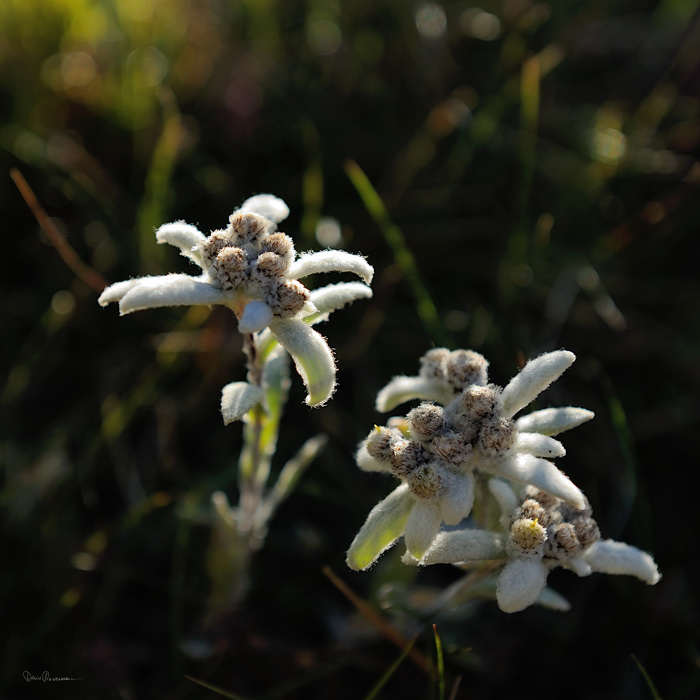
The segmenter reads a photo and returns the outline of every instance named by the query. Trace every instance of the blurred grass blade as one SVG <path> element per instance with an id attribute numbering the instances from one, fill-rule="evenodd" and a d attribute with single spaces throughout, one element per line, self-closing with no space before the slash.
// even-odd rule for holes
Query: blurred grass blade
<path id="1" fill-rule="evenodd" d="M 417 312 L 424 326 L 437 345 L 451 346 L 451 340 L 421 275 L 415 257 L 407 245 L 402 231 L 392 222 L 381 198 L 364 172 L 356 162 L 349 160 L 345 164 L 345 170 L 370 215 L 378 226 L 385 240 L 392 250 L 396 262 L 408 279 L 417 302 Z"/>
<path id="2" fill-rule="evenodd" d="M 82 280 L 96 292 L 101 293 L 108 283 L 98 272 L 84 262 L 73 248 L 48 215 L 40 203 L 34 192 L 18 169 L 12 168 L 10 172 L 10 176 L 19 190 L 23 198 L 42 229 L 67 266 Z"/>
<path id="3" fill-rule="evenodd" d="M 146 178 L 144 195 L 138 211 L 138 232 L 142 267 L 148 268 L 153 260 L 158 260 L 164 255 L 163 248 L 158 246 L 154 234 L 154 229 L 163 223 L 172 176 L 183 136 L 182 121 L 174 94 L 162 86 L 158 94 L 163 109 L 163 124 L 160 137 L 155 147 Z"/>
<path id="4" fill-rule="evenodd" d="M 433 623 L 433 629 L 435 641 L 436 651 L 437 675 L 437 679 L 439 695 L 438 694 L 439 700 L 445 700 L 445 675 L 443 649 L 441 639 L 437 629 L 437 625 Z"/>
<path id="5" fill-rule="evenodd" d="M 223 697 L 228 698 L 231 700 L 247 700 L 241 696 L 231 693 L 211 684 L 188 675 L 184 675 L 186 679 Z"/>
<path id="6" fill-rule="evenodd" d="M 403 661 L 410 652 L 414 645 L 417 638 L 417 635 L 407 644 L 398 658 L 392 664 L 378 682 L 367 695 L 364 700 L 374 700 L 385 685 L 389 681 Z"/>
<path id="7" fill-rule="evenodd" d="M 643 677 L 652 696 L 653 700 L 662 700 L 662 699 L 650 677 L 644 666 L 642 664 L 636 657 L 635 655 L 631 655 L 632 660 L 634 661 Z"/>
<path id="8" fill-rule="evenodd" d="M 383 636 L 401 649 L 406 649 L 407 642 L 401 634 L 386 620 L 366 602 L 346 585 L 329 567 L 325 566 L 322 571 L 338 589 L 355 607 L 360 614 L 378 629 Z M 424 654 L 417 649 L 410 648 L 408 653 L 415 665 L 423 671 L 429 674 L 429 664 Z"/>

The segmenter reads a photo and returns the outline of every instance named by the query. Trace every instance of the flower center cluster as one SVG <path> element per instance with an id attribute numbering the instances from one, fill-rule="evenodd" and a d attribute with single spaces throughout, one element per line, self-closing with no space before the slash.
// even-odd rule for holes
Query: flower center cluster
<path id="1" fill-rule="evenodd" d="M 449 387 L 456 397 L 446 408 L 425 401 L 409 412 L 399 428 L 377 428 L 367 437 L 366 448 L 372 457 L 389 465 L 393 474 L 407 483 L 415 495 L 424 498 L 433 498 L 444 490 L 446 473 L 463 474 L 477 467 L 480 458 L 491 459 L 501 456 L 513 445 L 517 432 L 513 421 L 501 416 L 499 400 L 500 388 L 487 384 L 487 362 L 480 354 L 471 351 L 437 349 L 429 352 L 422 359 L 421 376 L 444 383 L 444 388 Z"/>
<path id="2" fill-rule="evenodd" d="M 525 498 L 512 518 L 509 543 L 512 554 L 523 556 L 536 555 L 548 559 L 563 560 L 582 551 L 601 538 L 597 523 L 592 517 L 592 510 L 586 501 L 586 507 L 582 511 L 551 495 L 530 486 L 526 489 Z"/>
<path id="3" fill-rule="evenodd" d="M 225 230 L 213 232 L 199 247 L 204 266 L 214 284 L 225 292 L 243 292 L 247 298 L 262 299 L 276 316 L 288 318 L 300 312 L 310 297 L 307 288 L 296 280 L 287 278 L 289 267 L 296 257 L 292 239 L 284 233 L 268 231 L 271 225 L 264 217 L 252 213 L 238 212 L 231 215 L 229 227 Z"/>

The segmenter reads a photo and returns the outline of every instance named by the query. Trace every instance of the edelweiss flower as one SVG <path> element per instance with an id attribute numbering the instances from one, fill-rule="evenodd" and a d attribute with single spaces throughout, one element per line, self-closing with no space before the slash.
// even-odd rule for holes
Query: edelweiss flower
<path id="1" fill-rule="evenodd" d="M 529 362 L 503 390 L 487 383 L 487 361 L 473 351 L 459 350 L 452 352 L 442 348 L 429 351 L 421 360 L 421 371 L 418 377 L 395 377 L 377 396 L 377 409 L 385 411 L 414 398 L 428 399 L 436 403 L 421 403 L 402 420 L 392 419 L 389 427 L 375 429 L 360 446 L 357 456 L 358 465 L 364 470 L 390 472 L 404 483 L 374 508 L 348 551 L 348 565 L 355 569 L 366 569 L 404 533 L 409 552 L 420 560 L 436 537 L 442 524 L 456 525 L 470 513 L 473 504 L 475 473 L 487 473 L 530 484 L 579 508 L 584 508 L 584 495 L 549 459 L 566 454 L 562 444 L 551 437 L 594 417 L 590 411 L 570 407 L 539 411 L 514 421 L 514 416 L 565 371 L 576 358 L 571 352 L 563 351 L 549 353 Z"/>
<path id="2" fill-rule="evenodd" d="M 282 199 L 264 193 L 250 198 L 231 215 L 228 227 L 206 236 L 195 227 L 181 221 L 163 225 L 156 232 L 157 243 L 168 243 L 179 248 L 183 254 L 203 270 L 199 277 L 182 274 L 138 278 L 116 283 L 105 289 L 98 301 L 102 306 L 118 301 L 121 315 L 145 309 L 169 306 L 222 304 L 232 309 L 238 320 L 238 330 L 244 334 L 252 334 L 268 328 L 272 335 L 292 356 L 308 390 L 307 404 L 316 405 L 324 403 L 332 394 L 335 384 L 335 365 L 331 351 L 323 337 L 308 325 L 325 319 L 329 312 L 359 298 L 371 296 L 371 290 L 366 284 L 350 283 L 330 285 L 312 293 L 297 280 L 315 273 L 339 271 L 356 273 L 369 285 L 374 270 L 361 256 L 334 250 L 303 254 L 297 260 L 292 240 L 284 233 L 276 232 L 276 224 L 288 217 L 289 209 Z"/>
<path id="3" fill-rule="evenodd" d="M 502 508 L 504 534 L 472 529 L 440 533 L 420 563 L 408 554 L 404 559 L 405 563 L 426 564 L 446 563 L 465 564 L 485 560 L 505 559 L 506 563 L 497 579 L 496 596 L 499 607 L 506 612 L 516 612 L 542 600 L 549 571 L 558 566 L 568 568 L 580 576 L 586 576 L 594 572 L 635 576 L 650 585 L 656 584 L 661 578 L 653 558 L 648 554 L 628 544 L 611 540 L 601 540 L 599 530 L 587 501 L 581 510 L 534 487 L 527 487 L 521 500 L 505 481 L 491 480 L 489 486 Z M 566 609 L 567 604 L 559 606 Z"/>

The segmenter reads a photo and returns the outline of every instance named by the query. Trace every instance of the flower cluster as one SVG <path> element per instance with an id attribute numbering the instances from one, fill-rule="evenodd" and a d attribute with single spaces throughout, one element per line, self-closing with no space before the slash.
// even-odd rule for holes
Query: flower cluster
<path id="1" fill-rule="evenodd" d="M 516 419 L 515 415 L 552 383 L 572 364 L 576 357 L 568 351 L 551 352 L 530 361 L 504 389 L 488 383 L 486 359 L 474 351 L 431 349 L 422 359 L 418 377 L 395 377 L 377 396 L 377 409 L 385 411 L 411 399 L 424 399 L 403 418 L 391 418 L 387 427 L 376 427 L 361 444 L 357 456 L 358 466 L 367 471 L 389 472 L 403 482 L 374 508 L 348 551 L 348 565 L 355 569 L 366 569 L 403 534 L 407 549 L 406 562 L 426 564 L 502 559 L 505 565 L 498 579 L 497 598 L 501 609 L 512 613 L 535 602 L 544 588 L 549 568 L 562 565 L 584 576 L 595 570 L 610 573 L 630 573 L 654 584 L 659 576 L 651 557 L 623 543 L 602 540 L 586 497 L 551 460 L 565 455 L 564 446 L 553 437 L 594 417 L 585 409 L 570 407 L 539 410 Z M 503 512 L 500 532 L 470 529 L 440 532 L 442 525 L 457 526 L 473 511 L 476 478 L 491 477 L 490 487 Z"/>
<path id="2" fill-rule="evenodd" d="M 244 334 L 253 334 L 268 328 L 273 337 L 288 350 L 307 386 L 309 405 L 320 405 L 330 397 L 335 385 L 335 365 L 331 351 L 323 337 L 308 326 L 324 319 L 330 312 L 356 299 L 370 297 L 373 268 L 360 256 L 334 249 L 297 256 L 291 237 L 276 231 L 276 224 L 288 217 L 289 209 L 282 200 L 271 195 L 257 195 L 248 199 L 230 217 L 228 227 L 206 236 L 195 227 L 180 221 L 161 226 L 156 232 L 157 241 L 178 247 L 184 255 L 201 268 L 202 274 L 197 277 L 184 274 L 137 278 L 116 283 L 105 289 L 99 299 L 101 306 L 117 301 L 122 315 L 145 309 L 169 306 L 222 304 L 232 309 L 238 320 L 238 330 Z M 311 292 L 298 280 L 311 274 L 334 271 L 355 273 L 366 283 L 343 283 L 327 286 Z"/>

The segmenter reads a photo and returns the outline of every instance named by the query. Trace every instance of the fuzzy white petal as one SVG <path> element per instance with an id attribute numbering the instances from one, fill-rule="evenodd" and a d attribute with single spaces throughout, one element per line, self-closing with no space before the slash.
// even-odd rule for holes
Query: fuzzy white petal
<path id="1" fill-rule="evenodd" d="M 554 436 L 565 431 L 572 429 L 593 418 L 595 414 L 591 411 L 582 408 L 570 407 L 558 407 L 539 410 L 518 418 L 515 423 L 518 430 L 524 432 L 532 432 L 550 436 Z"/>
<path id="2" fill-rule="evenodd" d="M 608 539 L 595 542 L 582 555 L 583 559 L 591 566 L 593 570 L 601 573 L 627 575 L 635 576 L 650 585 L 656 584 L 661 577 L 654 559 L 647 553 L 625 543 Z"/>
<path id="3" fill-rule="evenodd" d="M 545 585 L 536 602 L 539 605 L 555 611 L 564 612 L 568 612 L 571 608 L 571 604 L 562 595 Z"/>
<path id="4" fill-rule="evenodd" d="M 366 448 L 366 440 L 360 444 L 356 454 L 356 463 L 361 470 L 369 472 L 391 472 L 391 465 L 390 463 L 378 460 L 370 455 Z"/>
<path id="5" fill-rule="evenodd" d="M 399 405 L 414 399 L 419 399 L 429 401 L 435 401 L 444 405 L 448 404 L 453 399 L 453 393 L 448 393 L 443 385 L 433 380 L 419 376 L 412 377 L 406 376 L 396 376 L 377 394 L 376 403 L 376 410 L 380 412 L 387 412 Z"/>
<path id="6" fill-rule="evenodd" d="M 197 278 L 183 274 L 172 274 L 164 276 L 140 278 L 139 283 L 131 286 L 121 299 L 119 312 L 123 315 L 150 308 L 187 305 L 207 305 L 223 302 L 225 298 L 223 293 L 218 289 L 210 284 L 206 276 L 201 276 Z"/>
<path id="7" fill-rule="evenodd" d="M 493 478 L 489 480 L 488 485 L 490 491 L 496 500 L 501 510 L 501 522 L 505 529 L 510 526 L 510 517 L 520 505 L 518 498 L 509 483 L 501 479 Z"/>
<path id="8" fill-rule="evenodd" d="M 530 403 L 568 368 L 576 359 L 574 354 L 568 351 L 562 350 L 548 353 L 528 362 L 518 375 L 513 378 L 505 388 L 501 396 L 504 417 L 510 418 Z"/>
<path id="9" fill-rule="evenodd" d="M 102 306 L 106 306 L 110 303 L 120 301 L 129 290 L 135 286 L 143 282 L 143 280 L 149 278 L 136 278 L 134 279 L 122 281 L 112 284 L 105 288 L 98 299 L 98 303 Z"/>
<path id="10" fill-rule="evenodd" d="M 269 328 L 274 338 L 287 350 L 294 360 L 296 367 L 306 386 L 308 394 L 306 401 L 310 406 L 322 405 L 330 398 L 335 387 L 336 368 L 332 353 L 325 339 L 301 319 L 292 318 L 290 319 L 275 319 L 269 324 Z"/>
<path id="11" fill-rule="evenodd" d="M 353 541 L 348 551 L 346 560 L 349 567 L 355 570 L 364 570 L 370 567 L 384 551 L 393 545 L 399 537 L 403 534 L 407 520 L 415 502 L 415 497 L 411 492 L 407 484 L 402 484 L 371 510 L 367 519 Z"/>
<path id="12" fill-rule="evenodd" d="M 438 504 L 432 500 L 418 498 L 407 520 L 405 528 L 405 541 L 408 551 L 415 557 L 420 560 L 431 545 L 440 530 L 441 516 Z"/>
<path id="13" fill-rule="evenodd" d="M 486 560 L 498 559 L 505 556 L 503 536 L 497 533 L 474 529 L 466 529 L 439 533 L 420 563 L 425 565 L 443 563 L 465 563 Z"/>
<path id="14" fill-rule="evenodd" d="M 538 457 L 547 458 L 561 457 L 565 455 L 566 451 L 563 445 L 558 441 L 550 437 L 536 433 L 520 432 L 517 436 L 513 449 L 517 452 L 530 454 Z"/>
<path id="15" fill-rule="evenodd" d="M 580 556 L 569 556 L 564 563 L 565 567 L 571 570 L 581 577 L 589 576 L 593 570 L 589 564 Z"/>
<path id="16" fill-rule="evenodd" d="M 258 194 L 245 200 L 238 211 L 257 214 L 275 223 L 279 223 L 288 217 L 290 210 L 283 200 L 271 194 Z"/>
<path id="17" fill-rule="evenodd" d="M 498 605 L 504 612 L 511 613 L 520 611 L 528 607 L 537 601 L 546 583 L 548 569 L 538 558 L 512 559 L 504 568 L 498 578 L 496 593 Z"/>
<path id="18" fill-rule="evenodd" d="M 252 409 L 256 404 L 261 404 L 264 400 L 264 393 L 262 389 L 247 382 L 233 382 L 224 386 L 222 390 L 221 405 L 221 411 L 225 426 L 232 422 L 242 420 L 246 413 Z"/>
<path id="19" fill-rule="evenodd" d="M 206 236 L 194 226 L 181 221 L 161 225 L 156 231 L 156 239 L 159 244 L 167 243 L 180 249 L 182 254 L 200 265 L 201 258 L 199 254 L 192 249 L 206 240 Z"/>
<path id="20" fill-rule="evenodd" d="M 338 250 L 325 250 L 327 251 L 314 252 L 302 254 L 289 268 L 287 275 L 290 279 L 298 279 L 312 274 L 334 272 L 349 272 L 357 274 L 368 284 L 371 282 L 374 272 L 373 268 L 362 256 Z"/>
<path id="21" fill-rule="evenodd" d="M 585 509 L 585 501 L 582 493 L 567 476 L 554 465 L 546 460 L 526 454 L 517 454 L 503 460 L 496 460 L 489 463 L 486 469 L 496 475 L 533 485 L 542 490 L 570 503 L 578 509 Z"/>
<path id="22" fill-rule="evenodd" d="M 443 482 L 446 488 L 439 500 L 442 521 L 448 525 L 458 525 L 471 511 L 474 500 L 474 478 L 472 472 L 457 475 L 446 472 L 443 477 Z"/>
<path id="23" fill-rule="evenodd" d="M 238 331 L 242 334 L 251 334 L 261 331 L 269 325 L 275 316 L 272 311 L 262 300 L 252 300 L 246 304 L 244 311 L 238 323 Z"/>
<path id="24" fill-rule="evenodd" d="M 311 292 L 310 299 L 315 308 L 315 313 L 310 317 L 304 313 L 305 322 L 314 324 L 326 320 L 330 313 L 340 308 L 359 299 L 372 298 L 372 289 L 361 282 L 346 282 L 335 284 L 327 285 Z"/>

